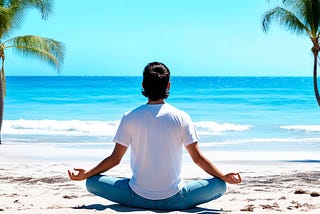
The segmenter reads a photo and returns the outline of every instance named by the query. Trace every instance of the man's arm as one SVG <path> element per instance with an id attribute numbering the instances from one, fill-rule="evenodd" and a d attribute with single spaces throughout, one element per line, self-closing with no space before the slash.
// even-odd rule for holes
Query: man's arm
<path id="1" fill-rule="evenodd" d="M 204 156 L 200 150 L 200 149 L 197 142 L 195 142 L 185 147 L 186 148 L 192 159 L 194 163 L 195 163 L 206 172 L 211 175 L 219 178 L 227 183 L 236 184 L 241 182 L 241 178 L 239 173 L 234 173 L 224 174 L 212 163 Z"/>
<path id="2" fill-rule="evenodd" d="M 79 172 L 76 174 L 68 170 L 69 178 L 72 180 L 83 180 L 95 175 L 102 173 L 110 169 L 119 164 L 127 149 L 127 147 L 117 143 L 116 144 L 112 153 L 109 157 L 106 158 L 102 161 L 96 166 L 90 170 L 88 171 L 83 170 L 85 169 L 80 169 L 76 168 L 73 170 Z"/>

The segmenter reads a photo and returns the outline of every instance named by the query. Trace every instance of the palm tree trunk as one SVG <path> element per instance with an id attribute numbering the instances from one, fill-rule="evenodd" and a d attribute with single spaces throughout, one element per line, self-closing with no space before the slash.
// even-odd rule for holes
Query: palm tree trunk
<path id="1" fill-rule="evenodd" d="M 2 140 L 1 134 L 2 126 L 3 119 L 4 107 L 4 99 L 3 92 L 2 81 L 0 81 L 0 145 Z"/>
<path id="2" fill-rule="evenodd" d="M 318 51 L 315 51 L 314 54 L 314 61 L 313 76 L 314 91 L 318 105 L 320 106 L 320 97 L 318 88 L 317 73 L 318 56 Z"/>
<path id="3" fill-rule="evenodd" d="M 4 78 L 4 56 L 1 56 L 1 61 L 2 63 L 0 77 L 1 77 L 0 80 L 0 145 L 1 143 L 1 134 L 2 126 L 4 111 L 4 88 L 2 79 Z"/>

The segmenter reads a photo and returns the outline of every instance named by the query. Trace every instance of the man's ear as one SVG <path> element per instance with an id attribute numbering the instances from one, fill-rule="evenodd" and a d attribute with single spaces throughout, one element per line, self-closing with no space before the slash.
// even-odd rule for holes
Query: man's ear
<path id="1" fill-rule="evenodd" d="M 171 86 L 171 82 L 169 80 L 166 90 L 169 91 Z"/>

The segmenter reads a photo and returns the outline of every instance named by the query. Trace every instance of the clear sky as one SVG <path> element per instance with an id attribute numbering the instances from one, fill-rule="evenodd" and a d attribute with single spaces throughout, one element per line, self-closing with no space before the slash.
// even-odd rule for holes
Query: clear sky
<path id="1" fill-rule="evenodd" d="M 311 42 L 307 36 L 297 36 L 280 27 L 276 24 L 271 26 L 270 32 L 266 34 L 262 31 L 261 20 L 264 12 L 274 6 L 277 1 L 255 0 L 154 0 L 95 0 L 87 1 L 65 0 L 55 0 L 54 13 L 48 20 L 43 21 L 36 10 L 29 10 L 21 29 L 13 32 L 11 36 L 32 34 L 56 39 L 64 43 L 66 47 L 66 57 L 60 75 L 94 75 L 139 76 L 147 63 L 153 61 L 160 61 L 166 64 L 174 76 L 308 76 L 312 76 L 313 60 L 311 50 Z M 6 75 L 57 75 L 56 71 L 46 64 L 33 59 L 27 59 L 8 51 L 6 59 Z"/>

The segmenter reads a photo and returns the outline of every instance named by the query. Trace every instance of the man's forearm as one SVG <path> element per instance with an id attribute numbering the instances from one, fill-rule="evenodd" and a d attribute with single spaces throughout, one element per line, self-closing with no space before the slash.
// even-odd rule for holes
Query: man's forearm
<path id="1" fill-rule="evenodd" d="M 88 171 L 85 172 L 85 177 L 88 178 L 95 175 L 105 172 L 117 165 L 119 164 L 119 162 L 114 160 L 114 159 L 111 155 L 103 160 L 96 166 Z"/>
<path id="2" fill-rule="evenodd" d="M 206 158 L 205 157 L 201 157 L 201 158 L 196 164 L 206 172 L 211 175 L 215 177 L 217 177 L 223 180 L 225 180 L 225 175 L 212 163 Z"/>

